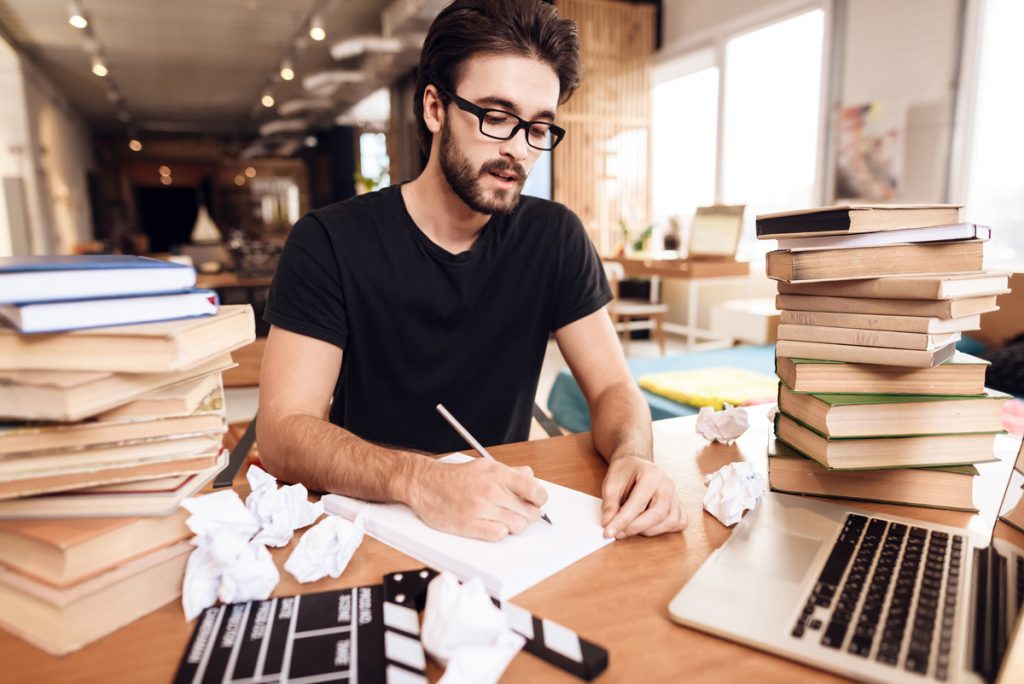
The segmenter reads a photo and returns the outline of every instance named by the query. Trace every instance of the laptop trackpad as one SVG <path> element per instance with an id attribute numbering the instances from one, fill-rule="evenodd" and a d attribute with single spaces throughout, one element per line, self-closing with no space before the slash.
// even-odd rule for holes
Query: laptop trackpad
<path id="1" fill-rule="evenodd" d="M 761 576 L 768 576 L 781 580 L 800 584 L 809 569 L 823 542 L 819 539 L 794 535 L 778 529 L 750 525 L 736 530 L 719 555 L 717 562 L 726 566 Z"/>

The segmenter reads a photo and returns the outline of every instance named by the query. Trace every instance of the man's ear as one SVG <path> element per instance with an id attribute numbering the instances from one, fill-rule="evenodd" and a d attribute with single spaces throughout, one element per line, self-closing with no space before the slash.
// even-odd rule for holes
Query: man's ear
<path id="1" fill-rule="evenodd" d="M 445 111 L 444 105 L 440 98 L 440 94 L 434 85 L 427 85 L 423 94 L 423 114 L 425 125 L 432 134 L 436 135 L 441 129 L 444 121 Z"/>

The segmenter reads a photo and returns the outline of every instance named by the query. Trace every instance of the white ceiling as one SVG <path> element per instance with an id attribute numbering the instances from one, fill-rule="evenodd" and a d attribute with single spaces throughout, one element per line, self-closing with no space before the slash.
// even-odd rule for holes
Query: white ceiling
<path id="1" fill-rule="evenodd" d="M 329 123 L 365 96 L 415 67 L 422 30 L 445 2 L 434 0 L 81 0 L 111 72 L 107 80 L 91 74 L 85 33 L 68 25 L 68 0 L 0 0 L 0 32 L 36 64 L 93 128 L 111 132 L 127 128 L 118 118 L 118 106 L 107 97 L 111 78 L 122 95 L 124 106 L 133 118 L 129 126 L 142 130 L 248 134 L 282 115 L 259 106 L 260 96 L 269 86 L 278 106 L 295 99 L 309 98 L 300 85 L 304 77 L 329 69 L 361 70 L 368 75 L 364 83 L 342 86 L 330 97 L 332 108 L 287 107 L 284 111 L 304 120 L 310 129 Z M 404 49 L 397 54 L 360 55 L 337 62 L 330 57 L 330 47 L 345 38 L 382 35 L 381 16 L 387 8 L 389 17 L 399 17 L 393 33 L 403 40 Z M 307 35 L 309 17 L 323 7 L 328 39 L 314 42 Z M 291 82 L 271 81 L 284 57 L 294 55 L 297 77 Z"/>

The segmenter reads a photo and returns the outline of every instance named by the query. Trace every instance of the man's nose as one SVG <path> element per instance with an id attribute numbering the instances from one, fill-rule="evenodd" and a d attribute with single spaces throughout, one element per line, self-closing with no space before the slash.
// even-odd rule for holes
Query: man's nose
<path id="1" fill-rule="evenodd" d="M 515 133 L 511 138 L 502 142 L 500 151 L 503 156 L 507 156 L 516 161 L 521 161 L 525 160 L 529 152 L 529 148 L 527 141 L 528 129 L 524 128 Z"/>

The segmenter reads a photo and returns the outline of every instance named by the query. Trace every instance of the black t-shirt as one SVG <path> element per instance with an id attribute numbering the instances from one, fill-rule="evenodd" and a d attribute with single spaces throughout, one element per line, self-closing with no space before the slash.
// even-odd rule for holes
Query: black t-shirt
<path id="1" fill-rule="evenodd" d="M 492 216 L 470 251 L 453 255 L 430 240 L 409 217 L 398 185 L 307 213 L 292 229 L 272 283 L 264 319 L 273 325 L 338 346 L 344 350 L 341 373 L 336 385 L 330 420 L 367 440 L 435 452 L 465 449 L 467 445 L 434 410 L 442 402 L 482 444 L 498 444 L 527 439 L 537 385 L 549 333 L 602 308 L 612 297 L 598 256 L 579 219 L 561 204 L 524 196 L 512 215 Z"/>

